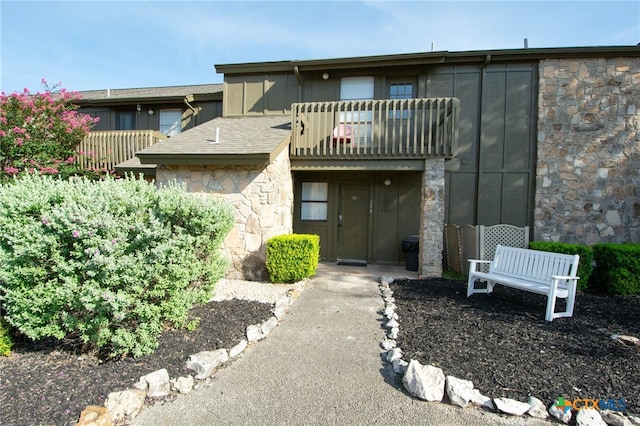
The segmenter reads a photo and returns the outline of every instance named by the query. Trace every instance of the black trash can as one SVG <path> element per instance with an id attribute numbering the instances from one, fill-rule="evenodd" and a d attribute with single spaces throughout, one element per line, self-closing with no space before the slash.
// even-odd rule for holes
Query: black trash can
<path id="1" fill-rule="evenodd" d="M 406 270 L 413 271 L 418 271 L 419 240 L 419 235 L 411 235 L 402 240 L 401 247 L 402 252 L 405 253 L 405 260 Z"/>

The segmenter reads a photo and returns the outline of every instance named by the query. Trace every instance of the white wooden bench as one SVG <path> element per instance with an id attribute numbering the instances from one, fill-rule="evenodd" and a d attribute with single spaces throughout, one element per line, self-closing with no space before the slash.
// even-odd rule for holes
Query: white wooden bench
<path id="1" fill-rule="evenodd" d="M 546 320 L 551 321 L 555 318 L 572 317 L 578 276 L 576 276 L 579 260 L 579 255 L 571 255 L 497 245 L 493 261 L 476 260 L 470 259 L 467 297 L 475 293 L 491 293 L 495 284 L 499 284 L 547 296 Z M 555 312 L 556 298 L 566 299 L 566 309 L 562 312 Z M 484 263 L 489 263 L 489 272 L 478 271 L 478 266 Z M 475 280 L 486 282 L 486 288 L 475 288 Z"/>

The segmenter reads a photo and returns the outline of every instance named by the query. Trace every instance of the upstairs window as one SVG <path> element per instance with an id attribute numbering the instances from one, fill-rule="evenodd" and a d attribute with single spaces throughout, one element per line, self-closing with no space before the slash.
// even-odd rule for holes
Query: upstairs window
<path id="1" fill-rule="evenodd" d="M 161 109 L 159 115 L 159 131 L 170 137 L 181 133 L 182 111 L 179 109 Z"/>
<path id="2" fill-rule="evenodd" d="M 409 82 L 394 82 L 389 84 L 389 99 L 391 100 L 412 99 L 414 96 L 413 87 L 414 87 L 413 83 Z M 395 110 L 389 112 L 389 119 L 406 119 L 411 118 L 410 111 L 406 110 Z"/>
<path id="3" fill-rule="evenodd" d="M 413 83 L 408 83 L 405 82 L 401 83 L 391 83 L 389 87 L 389 99 L 409 99 L 413 98 Z"/>

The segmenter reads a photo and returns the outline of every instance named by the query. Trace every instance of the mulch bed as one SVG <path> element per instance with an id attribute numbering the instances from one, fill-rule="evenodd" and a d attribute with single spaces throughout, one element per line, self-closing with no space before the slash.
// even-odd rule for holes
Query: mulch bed
<path id="1" fill-rule="evenodd" d="M 401 324 L 399 343 L 407 360 L 414 359 L 443 368 L 445 373 L 470 380 L 486 395 L 492 397 L 504 396 L 522 400 L 533 394 L 549 405 L 560 395 L 569 400 L 576 398 L 625 398 L 629 412 L 640 413 L 640 351 L 635 348 L 625 348 L 609 339 L 615 333 L 640 336 L 640 297 L 608 297 L 581 293 L 577 296 L 574 318 L 555 319 L 551 324 L 544 321 L 544 297 L 497 286 L 492 296 L 478 295 L 467 298 L 464 283 L 442 279 L 432 279 L 423 281 L 397 281 L 392 284 Z M 165 332 L 156 353 L 141 358 L 102 362 L 94 357 L 78 353 L 49 341 L 36 344 L 26 341 L 18 342 L 11 357 L 0 359 L 0 425 L 73 425 L 86 405 L 102 405 L 109 392 L 130 388 L 141 376 L 166 367 L 171 377 L 191 374 L 184 365 L 188 355 L 201 351 L 232 347 L 243 338 L 247 325 L 265 322 L 271 315 L 272 305 L 255 302 L 232 300 L 223 302 L 213 302 L 194 310 L 193 315 L 201 318 L 198 328 L 192 332 L 185 330 Z"/>
<path id="2" fill-rule="evenodd" d="M 195 331 L 177 330 L 164 332 L 159 347 L 152 355 L 115 361 L 102 362 L 95 357 L 79 354 L 52 341 L 34 343 L 27 340 L 17 342 L 10 357 L 0 358 L 0 425 L 72 425 L 77 422 L 80 412 L 89 405 L 103 405 L 109 393 L 130 388 L 142 376 L 166 367 L 171 378 L 193 374 L 184 366 L 189 355 L 202 351 L 233 347 L 243 339 L 248 325 L 262 323 L 272 316 L 270 304 L 237 300 L 221 302 L 212 302 L 194 309 L 191 316 L 200 318 L 199 326 Z"/>
<path id="3" fill-rule="evenodd" d="M 535 396 L 549 406 L 559 397 L 571 400 L 582 398 L 625 400 L 627 412 L 640 413 L 640 346 L 623 346 L 609 337 L 614 334 L 628 335 L 640 337 L 640 296 L 616 297 L 578 292 L 573 317 L 556 319 L 552 323 L 544 320 L 546 297 L 497 285 L 491 295 L 479 294 L 466 298 L 466 283 L 443 279 L 397 280 L 391 286 L 398 309 L 400 332 L 398 343 L 407 361 L 413 359 L 442 368 L 445 374 L 472 381 L 483 394 L 490 397 L 507 397 L 525 402 L 529 396 Z"/>

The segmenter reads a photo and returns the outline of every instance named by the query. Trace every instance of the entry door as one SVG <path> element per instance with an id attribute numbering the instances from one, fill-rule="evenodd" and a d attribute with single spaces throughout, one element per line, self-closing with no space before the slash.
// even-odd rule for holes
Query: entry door
<path id="1" fill-rule="evenodd" d="M 338 219 L 337 257 L 343 259 L 352 259 L 367 260 L 367 255 L 370 205 L 370 189 L 368 184 L 340 184 L 340 192 Z"/>

